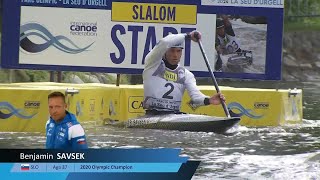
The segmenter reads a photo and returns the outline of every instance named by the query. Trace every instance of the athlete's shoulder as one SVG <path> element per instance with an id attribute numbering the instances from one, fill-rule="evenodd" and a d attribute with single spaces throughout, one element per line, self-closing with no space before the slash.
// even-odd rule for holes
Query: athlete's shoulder
<path id="1" fill-rule="evenodd" d="M 186 68 L 184 68 L 185 74 L 188 75 L 193 75 L 193 73 L 189 70 Z"/>
<path id="2" fill-rule="evenodd" d="M 185 68 L 185 74 L 186 80 L 193 79 L 195 78 L 194 74 L 192 72 Z"/>

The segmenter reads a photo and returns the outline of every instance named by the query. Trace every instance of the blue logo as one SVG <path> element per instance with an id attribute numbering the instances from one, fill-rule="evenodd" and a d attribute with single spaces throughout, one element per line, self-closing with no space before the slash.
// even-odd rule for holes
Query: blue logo
<path id="1" fill-rule="evenodd" d="M 234 113 L 239 117 L 240 117 L 244 115 L 250 118 L 255 119 L 259 119 L 263 117 L 265 115 L 258 115 L 254 112 L 252 111 L 254 110 L 244 108 L 240 103 L 234 102 L 232 102 L 228 104 L 228 109 L 232 110 L 236 110 L 240 112 L 238 113 Z"/>
<path id="2" fill-rule="evenodd" d="M 37 113 L 36 113 L 29 115 L 21 109 L 16 108 L 8 102 L 0 102 L 0 114 L 0 119 L 7 119 L 11 117 L 11 116 L 15 116 L 20 118 L 23 119 L 30 119 L 34 117 Z M 5 110 L 9 112 L 8 114 L 2 112 L 4 111 L 1 111 L 1 110 Z"/>
<path id="3" fill-rule="evenodd" d="M 30 53 L 37 53 L 41 52 L 45 50 L 51 46 L 53 46 L 63 52 L 71 54 L 77 54 L 87 50 L 94 42 L 87 46 L 83 48 L 81 48 L 68 38 L 62 35 L 54 36 L 50 33 L 48 29 L 41 25 L 36 23 L 27 23 L 29 24 L 22 25 L 20 28 L 20 47 L 26 51 Z M 39 44 L 32 42 L 28 37 L 31 36 L 35 36 L 45 41 L 43 42 L 45 43 Z"/>

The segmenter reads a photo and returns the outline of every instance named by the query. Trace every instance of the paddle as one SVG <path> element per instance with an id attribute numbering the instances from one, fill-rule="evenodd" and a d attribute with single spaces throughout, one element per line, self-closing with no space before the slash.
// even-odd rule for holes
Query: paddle
<path id="1" fill-rule="evenodd" d="M 222 70 L 222 60 L 220 54 L 219 50 L 218 52 L 217 50 L 217 60 L 215 64 L 215 71 Z"/>
<path id="2" fill-rule="evenodd" d="M 212 80 L 214 84 L 215 88 L 218 94 L 219 93 L 221 92 L 219 88 L 218 84 L 212 70 L 208 61 L 208 59 L 204 50 L 203 47 L 201 40 L 199 39 L 199 35 L 196 31 L 194 35 L 195 37 L 198 41 L 199 46 L 205 61 L 206 65 L 208 69 Z M 237 117 L 237 115 L 230 110 L 228 111 L 227 107 L 224 101 L 223 102 L 220 98 L 222 106 L 227 117 L 229 118 L 231 117 L 230 115 L 231 113 L 232 117 Z"/>

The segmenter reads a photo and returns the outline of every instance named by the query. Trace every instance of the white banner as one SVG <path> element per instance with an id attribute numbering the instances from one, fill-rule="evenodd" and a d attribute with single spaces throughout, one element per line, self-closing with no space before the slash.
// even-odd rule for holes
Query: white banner
<path id="1" fill-rule="evenodd" d="M 276 8 L 284 8 L 284 0 L 201 0 L 202 5 L 219 6 L 228 6 L 245 7 L 257 7 Z"/>
<path id="2" fill-rule="evenodd" d="M 19 64 L 26 64 L 57 65 L 95 67 L 121 68 L 144 69 L 143 60 L 145 55 L 152 48 L 151 45 L 159 41 L 164 33 L 164 31 L 177 31 L 177 33 L 186 32 L 196 29 L 202 33 L 204 38 L 203 44 L 208 57 L 213 68 L 214 65 L 215 55 L 215 48 L 216 14 L 197 14 L 197 25 L 175 24 L 145 23 L 131 22 L 119 22 L 111 21 L 111 10 L 87 9 L 61 8 L 31 7 L 21 6 L 21 19 L 20 34 L 24 36 L 19 38 L 24 40 L 20 42 Z M 192 42 L 190 47 L 187 43 L 182 57 L 181 64 L 192 71 L 203 71 L 207 72 L 207 68 L 205 64 L 200 50 L 197 43 Z"/>

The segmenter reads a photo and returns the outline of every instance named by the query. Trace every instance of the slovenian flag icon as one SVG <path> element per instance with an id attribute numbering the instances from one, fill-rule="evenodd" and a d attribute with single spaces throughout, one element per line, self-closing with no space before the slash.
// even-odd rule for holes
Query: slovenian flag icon
<path id="1" fill-rule="evenodd" d="M 29 166 L 30 168 L 29 164 L 21 164 L 21 170 L 26 171 L 24 170 L 29 170 Z"/>

